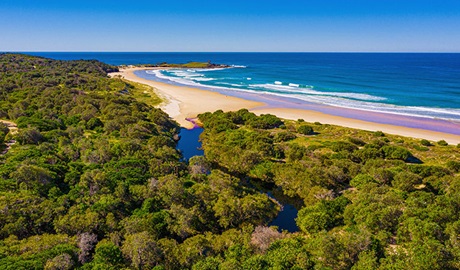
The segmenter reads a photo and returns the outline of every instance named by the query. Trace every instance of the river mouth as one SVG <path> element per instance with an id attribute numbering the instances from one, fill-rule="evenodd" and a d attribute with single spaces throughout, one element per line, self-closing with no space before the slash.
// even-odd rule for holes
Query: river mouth
<path id="1" fill-rule="evenodd" d="M 295 221 L 297 217 L 298 211 L 301 207 L 301 203 L 297 199 L 286 196 L 274 186 L 258 181 L 252 180 L 250 185 L 255 189 L 265 194 L 279 202 L 282 208 L 278 215 L 267 225 L 272 226 L 277 226 L 280 231 L 296 232 L 299 231 Z M 203 131 L 203 128 L 196 126 L 191 129 L 181 128 L 179 135 L 180 138 L 177 144 L 177 148 L 182 154 L 182 161 L 188 162 L 192 156 L 204 156 L 204 152 L 202 149 L 202 145 L 200 140 L 200 136 Z"/>

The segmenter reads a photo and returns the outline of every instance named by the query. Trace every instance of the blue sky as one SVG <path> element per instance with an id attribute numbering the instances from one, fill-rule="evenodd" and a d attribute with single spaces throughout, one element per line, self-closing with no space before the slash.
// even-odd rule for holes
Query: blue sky
<path id="1" fill-rule="evenodd" d="M 264 51 L 329 52 L 343 51 L 384 52 L 388 51 L 405 52 L 460 52 L 460 0 L 274 0 L 211 0 L 162 0 L 111 1 L 99 0 L 0 0 L 0 51 L 193 51 Z"/>

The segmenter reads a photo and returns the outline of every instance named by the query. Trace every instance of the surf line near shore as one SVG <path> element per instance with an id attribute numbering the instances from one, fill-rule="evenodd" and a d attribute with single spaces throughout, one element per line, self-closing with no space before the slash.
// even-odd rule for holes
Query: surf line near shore
<path id="1" fill-rule="evenodd" d="M 257 114 L 274 114 L 281 118 L 293 120 L 304 119 L 308 122 L 319 122 L 325 124 L 330 124 L 359 129 L 373 131 L 380 131 L 391 134 L 435 141 L 444 140 L 450 144 L 460 144 L 460 134 L 452 134 L 447 132 L 437 131 L 439 126 L 439 130 L 443 130 L 443 125 L 447 125 L 454 130 L 460 130 L 460 123 L 441 121 L 431 121 L 434 130 L 404 126 L 404 121 L 397 121 L 400 125 L 380 123 L 355 119 L 347 116 L 334 115 L 312 110 L 293 108 L 267 106 L 265 102 L 244 99 L 240 97 L 231 96 L 208 90 L 185 86 L 180 86 L 152 80 L 145 79 L 137 76 L 134 72 L 141 70 L 147 70 L 151 69 L 133 67 L 121 69 L 117 72 L 108 74 L 112 77 L 120 76 L 127 80 L 148 85 L 154 88 L 158 94 L 166 101 L 160 107 L 182 126 L 186 128 L 193 128 L 194 125 L 186 119 L 196 118 L 198 114 L 206 112 L 213 112 L 217 110 L 230 111 L 234 111 L 245 108 Z M 386 114 L 372 113 L 374 117 L 390 117 Z M 400 116 L 392 116 L 391 117 L 397 118 Z"/>

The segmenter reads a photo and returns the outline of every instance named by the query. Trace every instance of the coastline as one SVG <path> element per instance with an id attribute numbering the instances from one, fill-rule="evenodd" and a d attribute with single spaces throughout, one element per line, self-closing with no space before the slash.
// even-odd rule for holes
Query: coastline
<path id="1" fill-rule="evenodd" d="M 135 75 L 133 71 L 142 70 L 164 69 L 166 68 L 128 68 L 122 69 L 118 72 L 109 74 L 111 77 L 120 76 L 127 80 L 148 85 L 154 88 L 159 96 L 166 100 L 165 104 L 159 106 L 184 128 L 193 128 L 193 124 L 186 119 L 195 118 L 198 114 L 210 111 L 212 112 L 220 109 L 224 111 L 232 111 L 245 108 L 257 114 L 274 114 L 281 118 L 295 120 L 302 118 L 309 122 L 320 122 L 323 124 L 329 124 L 371 131 L 381 131 L 385 133 L 434 141 L 444 140 L 450 144 L 460 144 L 460 135 L 443 132 L 403 126 L 401 125 L 385 124 L 355 119 L 350 117 L 334 115 L 312 110 L 294 108 L 272 107 L 263 102 L 249 100 L 239 97 L 228 96 L 220 93 L 191 87 L 175 85 L 142 78 Z"/>
<path id="2" fill-rule="evenodd" d="M 127 68 L 114 73 L 109 74 L 111 77 L 120 76 L 127 80 L 151 86 L 155 89 L 155 93 L 165 100 L 165 103 L 160 106 L 167 114 L 182 126 L 186 128 L 193 128 L 194 124 L 187 119 L 196 118 L 198 114 L 210 111 L 213 112 L 217 110 L 230 111 L 238 110 L 243 108 L 252 109 L 266 105 L 261 102 L 251 101 L 210 91 L 189 87 L 178 86 L 174 85 L 141 78 L 135 75 L 133 71 L 142 70 L 166 69 L 164 68 Z"/>

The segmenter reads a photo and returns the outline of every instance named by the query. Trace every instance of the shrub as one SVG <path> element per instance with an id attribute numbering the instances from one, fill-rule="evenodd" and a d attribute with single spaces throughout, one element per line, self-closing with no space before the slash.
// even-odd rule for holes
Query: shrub
<path id="1" fill-rule="evenodd" d="M 4 143 L 6 135 L 3 131 L 0 131 L 0 145 Z"/>
<path id="2" fill-rule="evenodd" d="M 374 178 L 367 174 L 359 174 L 353 178 L 350 182 L 350 184 L 351 186 L 359 188 L 367 184 L 372 183 L 377 183 L 377 182 Z"/>
<path id="3" fill-rule="evenodd" d="M 239 111 L 233 112 L 229 112 L 227 113 L 232 121 L 237 125 L 244 124 L 249 120 L 256 118 L 258 117 L 254 114 L 255 113 L 250 112 L 246 109 L 240 109 Z"/>
<path id="4" fill-rule="evenodd" d="M 264 114 L 256 118 L 248 120 L 248 124 L 252 127 L 255 128 L 264 129 L 268 129 L 277 128 L 283 124 L 282 120 L 275 116 L 275 115 L 268 114 Z"/>
<path id="5" fill-rule="evenodd" d="M 314 133 L 313 128 L 310 126 L 306 125 L 302 125 L 298 127 L 297 130 L 298 133 L 306 135 L 310 135 Z"/>
<path id="6" fill-rule="evenodd" d="M 88 120 L 88 122 L 86 124 L 86 128 L 92 130 L 93 130 L 97 127 L 102 127 L 103 125 L 102 121 L 99 118 L 95 117 Z"/>
<path id="7" fill-rule="evenodd" d="M 385 156 L 385 158 L 389 159 L 393 159 L 406 161 L 408 158 L 412 156 L 412 154 L 406 149 L 401 147 L 395 146 L 384 146 L 383 145 L 382 150 Z"/>
<path id="8" fill-rule="evenodd" d="M 414 186 L 421 183 L 422 182 L 422 178 L 418 175 L 411 172 L 402 171 L 394 176 L 394 178 L 392 181 L 392 186 L 403 191 L 409 192 L 415 190 Z"/>
<path id="9" fill-rule="evenodd" d="M 446 166 L 451 170 L 456 173 L 460 172 L 460 162 L 451 160 L 447 162 Z"/>
<path id="10" fill-rule="evenodd" d="M 374 135 L 377 137 L 383 137 L 386 135 L 381 131 L 377 131 L 373 133 L 375 134 Z"/>
<path id="11" fill-rule="evenodd" d="M 362 140 L 362 139 L 354 137 L 349 137 L 348 140 L 352 143 L 359 146 L 363 146 L 367 143 Z"/>
<path id="12" fill-rule="evenodd" d="M 5 135 L 9 133 L 9 129 L 6 124 L 2 123 L 1 121 L 0 124 L 0 132 L 3 132 Z"/>
<path id="13" fill-rule="evenodd" d="M 441 140 L 436 143 L 440 146 L 447 146 L 448 144 L 445 140 Z"/>
<path id="14" fill-rule="evenodd" d="M 281 146 L 277 144 L 277 145 L 274 146 L 273 153 L 274 151 L 273 156 L 276 158 L 281 159 L 285 158 L 285 155 L 284 150 Z"/>
<path id="15" fill-rule="evenodd" d="M 287 157 L 289 161 L 301 160 L 306 154 L 307 153 L 307 149 L 303 146 L 293 143 L 294 144 L 290 144 L 289 147 L 286 152 L 286 157 Z"/>
<path id="16" fill-rule="evenodd" d="M 426 146 L 432 146 L 432 145 L 428 140 L 424 139 L 421 140 L 421 145 Z"/>
<path id="17" fill-rule="evenodd" d="M 29 117 L 21 116 L 16 120 L 18 128 L 22 128 L 33 127 L 37 128 L 40 131 L 48 131 L 59 128 L 64 129 L 65 129 L 65 127 L 61 121 L 62 120 L 55 120 L 43 119 L 38 116 Z"/>
<path id="18" fill-rule="evenodd" d="M 19 131 L 16 135 L 16 139 L 21 145 L 28 144 L 37 144 L 44 139 L 43 135 L 35 128 L 26 128 L 28 129 L 23 129 Z"/>
<path id="19" fill-rule="evenodd" d="M 276 134 L 275 134 L 274 138 L 274 142 L 283 142 L 295 139 L 298 137 L 296 135 L 290 132 L 280 132 Z"/>
<path id="20" fill-rule="evenodd" d="M 336 152 L 344 151 L 351 152 L 352 152 L 358 149 L 356 146 L 348 142 L 344 141 L 337 141 L 339 142 L 334 142 L 331 147 L 332 150 Z"/>
<path id="21" fill-rule="evenodd" d="M 296 219 L 296 223 L 299 228 L 304 232 L 309 233 L 315 233 L 319 232 L 323 230 L 329 230 L 335 226 L 342 224 L 343 220 L 342 214 L 345 208 L 350 202 L 348 199 L 343 196 L 341 196 L 333 200 L 324 200 L 320 201 L 314 205 L 305 207 L 300 210 Z"/>
<path id="22" fill-rule="evenodd" d="M 412 145 L 414 149 L 416 149 L 418 151 L 429 151 L 429 148 L 424 146 L 420 146 L 416 144 Z"/>

